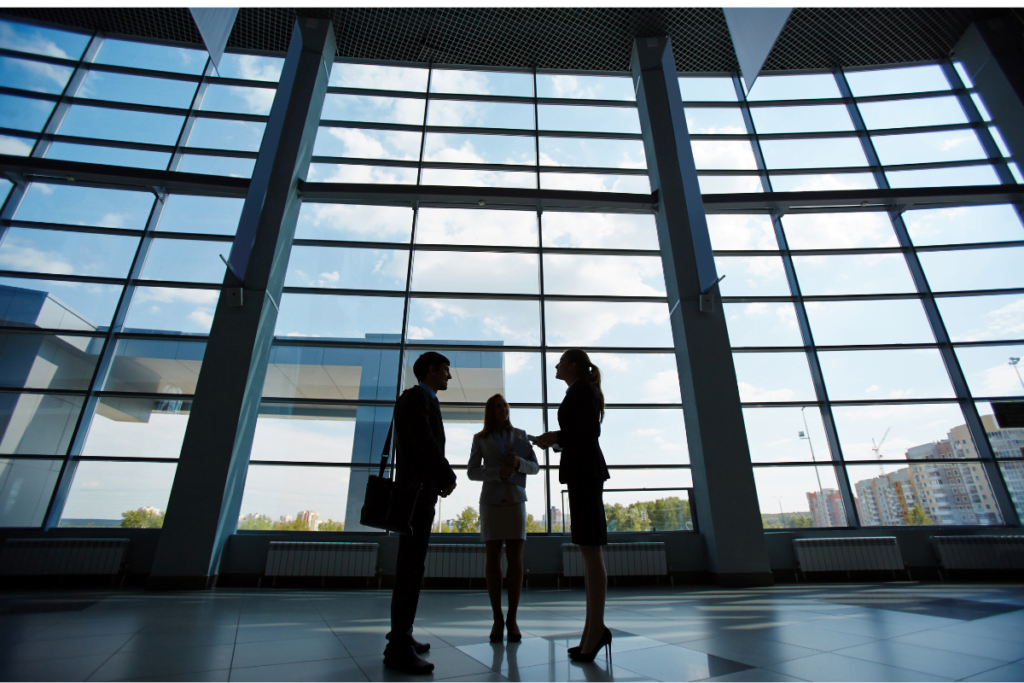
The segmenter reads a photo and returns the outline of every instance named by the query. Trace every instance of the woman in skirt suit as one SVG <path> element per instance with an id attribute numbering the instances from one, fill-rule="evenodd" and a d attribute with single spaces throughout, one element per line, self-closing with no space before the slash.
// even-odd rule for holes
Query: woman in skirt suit
<path id="1" fill-rule="evenodd" d="M 468 478 L 483 482 L 480 499 L 481 536 L 486 548 L 485 577 L 494 620 L 489 640 L 499 643 L 507 626 L 509 642 L 521 641 L 521 633 L 516 620 L 523 579 L 523 548 L 526 537 L 526 475 L 538 473 L 539 465 L 523 430 L 513 428 L 509 420 L 509 406 L 501 394 L 495 394 L 485 404 L 484 429 L 474 436 L 468 467 Z M 503 543 L 506 549 L 507 564 L 508 610 L 507 619 L 502 616 L 501 601 L 502 578 L 501 557 Z M 521 442 L 522 459 L 514 451 L 514 443 Z"/>
<path id="2" fill-rule="evenodd" d="M 568 487 L 572 541 L 579 546 L 584 560 L 584 576 L 586 591 L 586 621 L 579 647 L 570 648 L 570 655 L 574 660 L 591 661 L 602 647 L 610 645 L 612 635 L 603 622 L 607 580 L 601 547 L 607 544 L 607 529 L 603 498 L 603 486 L 609 474 L 598 439 L 604 414 L 604 399 L 600 384 L 600 372 L 582 349 L 571 349 L 564 352 L 556 368 L 556 378 L 565 381 L 568 387 L 558 411 L 559 431 L 548 432 L 534 440 L 539 447 L 560 446 L 562 450 L 559 471 L 559 481 Z"/>

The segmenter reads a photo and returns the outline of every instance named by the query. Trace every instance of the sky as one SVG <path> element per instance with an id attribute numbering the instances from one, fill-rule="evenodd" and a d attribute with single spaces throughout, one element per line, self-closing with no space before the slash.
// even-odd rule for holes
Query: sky
<path id="1" fill-rule="evenodd" d="M 666 296 L 660 257 L 545 254 L 527 253 L 415 250 L 408 284 L 410 249 L 339 247 L 294 246 L 285 284 L 324 292 L 283 294 L 276 336 L 349 339 L 402 332 L 405 289 L 456 297 L 414 297 L 409 304 L 408 339 L 415 342 L 475 341 L 534 348 L 541 342 L 541 305 L 536 301 L 458 298 L 461 293 L 530 294 Z M 424 161 L 514 165 L 510 170 L 423 169 L 423 183 L 523 187 L 540 186 L 549 188 L 649 193 L 645 156 L 641 141 L 533 135 L 533 131 L 640 132 L 630 78 L 537 74 L 538 97 L 608 100 L 613 106 L 538 104 L 500 103 L 329 93 L 321 116 L 325 120 L 510 129 L 524 134 L 426 133 L 323 125 L 317 137 L 314 154 L 369 160 L 361 165 L 313 164 L 311 181 L 416 183 L 416 169 L 373 165 L 376 160 Z M 6 230 L 0 243 L 0 270 L 51 275 L 55 280 L 4 278 L 2 284 L 46 291 L 103 330 L 111 321 L 120 287 L 55 279 L 68 274 L 125 278 L 139 245 L 138 236 L 115 231 L 143 229 L 154 207 L 153 194 L 38 183 L 32 185 L 14 217 L 19 221 L 109 227 L 111 234 L 86 234 L 19 225 Z M 833 408 L 843 454 L 849 461 L 875 458 L 871 443 L 887 432 L 884 457 L 899 458 L 911 446 L 939 439 L 965 420 L 953 404 L 886 405 L 887 399 L 949 399 L 952 389 L 936 349 L 819 352 L 830 399 L 879 401 L 878 406 Z M 237 223 L 242 200 L 170 195 L 140 274 L 157 284 L 136 288 L 124 329 L 206 335 L 212 321 L 217 289 L 163 287 L 159 280 L 218 285 L 229 242 L 171 240 L 160 232 L 230 237 Z M 658 250 L 658 236 L 651 216 L 546 212 L 543 217 L 517 211 L 421 209 L 414 244 Z M 603 439 L 610 463 L 647 464 L 688 462 L 681 411 L 655 406 L 680 401 L 674 357 L 668 353 L 595 353 L 610 402 L 651 404 L 652 408 L 610 410 Z M 253 82 L 250 86 L 209 85 L 91 71 L 78 90 L 78 97 L 210 111 L 267 115 L 283 60 L 228 54 L 219 75 Z M 543 308 L 547 344 L 668 349 L 672 345 L 667 303 L 548 301 Z M 882 301 L 806 302 L 813 338 L 819 345 L 933 343 L 921 302 L 908 298 Z M 65 517 L 117 517 L 125 508 L 166 505 L 174 464 L 84 463 L 77 474 Z M 533 74 L 335 64 L 331 86 L 423 93 L 435 93 L 534 96 Z M 907 294 L 915 290 L 902 254 L 794 255 L 797 281 L 806 295 Z M 788 168 L 865 166 L 866 159 L 856 138 L 760 141 L 772 186 L 777 191 L 874 188 L 870 173 L 776 174 Z M 242 511 L 279 515 L 315 508 L 323 517 L 344 515 L 345 470 L 252 467 Z M 81 36 L 0 21 L 0 46 L 25 55 L 0 57 L 0 86 L 53 95 L 61 93 L 73 70 L 30 60 L 33 53 L 77 60 L 86 46 Z M 761 463 L 830 458 L 818 408 L 751 407 L 743 409 L 753 461 Z M 370 241 L 408 246 L 413 234 L 413 212 L 406 208 L 304 204 L 296 231 L 298 239 Z M 935 293 L 1022 287 L 1020 247 L 921 252 L 918 258 Z M 1022 225 L 1011 206 L 909 211 L 903 216 L 914 245 L 936 246 L 1021 240 Z M 780 221 L 790 249 L 852 249 L 899 246 L 889 218 L 881 213 L 789 214 Z M 954 342 L 1024 339 L 1024 295 L 937 297 L 945 326 Z M 187 414 L 163 411 L 137 423 L 94 417 L 85 453 L 171 458 L 179 451 Z M 59 127 L 60 134 L 174 146 L 181 136 L 185 115 L 119 111 L 75 104 Z M 766 404 L 815 399 L 805 355 L 793 352 L 734 354 L 741 400 Z M 262 418 L 257 433 L 263 458 L 298 452 L 343 461 L 351 456 L 354 421 Z M 733 347 L 802 346 L 794 303 L 757 301 L 724 305 Z M 873 136 L 882 164 L 980 160 L 986 156 L 973 130 Z M 683 77 L 679 84 L 686 107 L 687 127 L 692 134 L 745 134 L 731 79 Z M 716 262 L 725 296 L 787 296 L 791 293 L 780 256 L 719 255 Z M 869 130 L 966 122 L 955 96 L 928 99 L 862 103 L 859 110 Z M 1007 358 L 1022 355 L 1023 346 L 1009 344 L 956 350 L 975 397 L 1024 396 Z M 854 127 L 845 106 L 751 107 L 754 126 L 761 133 L 850 131 Z M 95 61 L 197 75 L 206 68 L 205 52 L 105 40 Z M 947 91 L 950 85 L 938 67 L 928 66 L 846 74 L 855 96 Z M 553 403 L 563 390 L 535 351 L 502 352 L 504 389 L 512 401 L 541 402 L 543 382 Z M 777 250 L 773 225 L 764 215 L 711 215 L 707 223 L 715 250 Z M 262 139 L 263 123 L 199 118 L 181 141 L 185 147 L 256 152 Z M 25 134 L 0 136 L 0 153 L 28 154 L 53 105 L 48 101 L 4 93 L 0 106 L 5 125 Z M 780 470 L 755 469 L 762 510 L 807 510 L 805 492 L 818 487 L 813 468 Z M 749 102 L 840 96 L 832 75 L 759 77 Z M 166 169 L 170 153 L 54 142 L 48 157 Z M 745 140 L 694 140 L 691 145 L 698 170 L 755 170 L 753 148 Z M 886 172 L 891 186 L 996 183 L 990 166 Z M 186 154 L 179 169 L 248 176 L 253 160 Z M 688 471 L 617 472 L 610 487 L 657 481 L 687 486 Z M 703 176 L 702 192 L 762 191 L 756 176 Z M 452 462 L 465 462 L 475 423 L 452 423 L 449 443 Z M 180 379 L 198 369 L 183 362 L 163 378 L 160 392 L 181 393 Z M 520 409 L 513 418 L 532 431 L 542 429 L 539 409 Z M 464 481 L 447 509 L 473 504 L 475 485 Z M 531 479 L 531 514 L 543 515 L 541 482 Z M 393 296 L 329 295 L 331 289 L 373 289 Z M 564 166 L 612 170 L 608 173 L 556 173 Z M 821 468 L 823 486 L 835 481 L 830 468 Z"/>

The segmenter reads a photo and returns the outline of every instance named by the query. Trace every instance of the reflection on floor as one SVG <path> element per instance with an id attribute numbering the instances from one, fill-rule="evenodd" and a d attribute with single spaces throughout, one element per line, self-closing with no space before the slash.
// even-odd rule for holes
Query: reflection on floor
<path id="1" fill-rule="evenodd" d="M 489 681 L 636 681 L 657 680 L 772 681 L 805 680 L 840 681 L 947 680 L 1024 681 L 1024 585 L 986 585 L 893 583 L 860 585 L 802 585 L 750 590 L 699 588 L 620 588 L 610 592 L 606 620 L 614 635 L 612 654 L 585 665 L 569 662 L 565 647 L 577 644 L 584 614 L 582 590 L 526 590 L 518 621 L 525 635 L 521 643 L 489 643 L 490 611 L 483 591 L 424 591 L 420 604 L 416 636 L 433 644 L 428 658 L 436 664 L 433 679 Z M 73 592 L 0 593 L 0 680 L 362 681 L 430 679 L 398 676 L 383 668 L 381 655 L 388 627 L 389 591 L 219 590 L 205 593 Z"/>

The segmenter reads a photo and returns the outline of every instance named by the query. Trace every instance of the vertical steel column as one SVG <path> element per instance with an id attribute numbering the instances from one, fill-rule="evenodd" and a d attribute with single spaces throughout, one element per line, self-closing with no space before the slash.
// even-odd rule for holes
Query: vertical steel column
<path id="1" fill-rule="evenodd" d="M 1005 524 L 1019 527 L 1020 522 L 990 445 L 984 427 L 933 295 L 902 216 L 903 209 L 898 207 L 889 211 L 889 216 L 928 320 L 950 380 L 958 403 L 963 413 Z M 842 97 L 848 100 L 847 108 L 854 126 L 858 132 L 868 164 L 880 168 L 873 174 L 879 189 L 888 189 L 889 185 L 866 127 L 857 107 L 843 70 L 839 68 L 833 72 Z"/>
<path id="2" fill-rule="evenodd" d="M 86 65 L 94 60 L 104 40 L 103 35 L 97 32 L 93 34 L 60 97 L 48 118 L 47 122 L 39 136 L 30 156 L 38 158 L 44 157 L 52 143 L 48 137 L 57 133 L 64 120 L 71 105 L 70 100 L 75 97 L 89 71 Z"/>
<path id="3" fill-rule="evenodd" d="M 276 300 L 280 297 L 301 202 L 297 185 L 308 170 L 336 47 L 334 32 L 330 20 L 299 16 L 293 27 L 291 41 L 230 255 L 231 270 L 226 273 L 200 373 L 162 532 L 148 583 L 153 588 L 207 588 L 217 573 L 223 548 L 236 527 L 262 391 L 278 313 Z M 235 288 L 242 288 L 243 297 L 231 296 Z"/>
<path id="4" fill-rule="evenodd" d="M 196 113 L 201 107 L 204 98 L 209 86 L 209 78 L 213 75 L 214 67 L 212 60 L 208 58 L 200 80 L 194 93 L 188 115 L 185 118 L 176 141 L 174 150 L 168 163 L 167 170 L 174 171 L 179 170 L 186 146 L 197 118 Z"/>
<path id="5" fill-rule="evenodd" d="M 734 586 L 769 585 L 773 582 L 764 537 L 736 377 L 703 205 L 669 37 L 636 38 L 633 45 L 632 71 L 651 187 L 658 197 L 656 220 L 662 257 L 694 485 L 701 491 L 697 504 L 702 534 L 706 540 L 711 571 L 717 575 L 718 584 Z M 700 303 L 702 291 L 711 292 L 714 310 L 702 312 Z"/>
<path id="6" fill-rule="evenodd" d="M 846 469 L 844 465 L 841 448 L 819 360 L 791 254 L 781 221 L 782 212 L 772 211 L 771 218 L 789 286 L 794 299 L 794 306 L 803 344 L 807 347 L 806 356 L 819 409 L 833 462 L 833 468 L 846 511 L 847 526 L 859 528 L 859 517 Z M 764 193 L 773 191 L 744 90 L 738 75 L 733 75 L 733 82 L 747 131 L 752 137 L 751 142 L 756 164 L 759 169 Z M 831 522 L 831 517 L 826 506 L 827 517 Z"/>

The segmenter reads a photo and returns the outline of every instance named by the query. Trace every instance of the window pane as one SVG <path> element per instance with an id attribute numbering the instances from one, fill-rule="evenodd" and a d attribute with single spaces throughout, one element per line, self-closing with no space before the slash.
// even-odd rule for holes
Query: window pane
<path id="1" fill-rule="evenodd" d="M 809 467 L 758 467 L 753 469 L 763 527 L 769 529 L 848 527 L 847 514 L 839 491 L 834 468 L 830 466 Z"/>
<path id="2" fill-rule="evenodd" d="M 1000 181 L 992 167 L 987 165 L 905 171 L 886 171 L 886 176 L 891 187 L 895 189 L 914 187 L 943 186 L 963 186 L 1000 184 Z"/>
<path id="3" fill-rule="evenodd" d="M 949 85 L 939 65 L 923 66 L 864 71 L 847 71 L 845 75 L 854 97 L 948 90 Z"/>
<path id="4" fill-rule="evenodd" d="M 391 400 L 395 398 L 398 373 L 398 350 L 321 347 L 277 346 L 272 348 L 263 389 L 263 396 L 289 398 L 329 400 Z"/>
<path id="5" fill-rule="evenodd" d="M 830 399 L 838 400 L 883 400 L 887 398 L 945 398 L 954 396 L 946 370 L 937 349 L 917 349 L 910 350 L 832 351 L 818 353 Z"/>
<path id="6" fill-rule="evenodd" d="M 845 301 L 809 302 L 805 304 L 815 343 L 821 345 L 900 344 L 923 343 L 934 343 L 934 337 L 920 301 L 916 300 L 892 300 L 888 301 Z"/>
<path id="7" fill-rule="evenodd" d="M 184 117 L 175 115 L 109 109 L 75 104 L 70 107 L 58 131 L 62 135 L 153 144 L 174 145 L 182 128 Z"/>
<path id="8" fill-rule="evenodd" d="M 306 181 L 311 182 L 373 183 L 388 184 L 417 184 L 417 168 L 358 165 L 352 164 L 328 164 L 312 163 Z"/>
<path id="9" fill-rule="evenodd" d="M 642 194 L 648 194 L 651 190 L 649 180 L 646 176 L 578 173 L 555 173 L 540 173 L 540 185 L 542 189 L 567 190 L 595 192 L 616 192 Z"/>
<path id="10" fill-rule="evenodd" d="M 46 64 L 27 59 L 21 59 L 5 56 L 0 58 L 0 85 L 7 87 L 46 93 L 51 94 L 60 94 L 63 90 L 73 71 L 71 67 Z M 6 43 L 5 39 L 0 37 L 0 44 Z"/>
<path id="11" fill-rule="evenodd" d="M 828 73 L 822 74 L 785 75 L 777 76 L 760 76 L 748 95 L 750 101 L 833 98 L 840 98 L 840 93 L 833 74 Z"/>
<path id="12" fill-rule="evenodd" d="M 1005 346 L 957 348 L 956 353 L 972 394 L 977 397 L 1016 396 L 1024 396 L 1024 383 L 1020 378 L 1020 367 L 1010 363 L 1010 359 L 1024 357 L 1024 345 Z"/>
<path id="13" fill-rule="evenodd" d="M 661 258 L 657 256 L 614 256 L 547 254 L 544 258 L 544 285 L 546 294 L 568 294 L 598 296 L 665 296 L 665 289 Z"/>
<path id="14" fill-rule="evenodd" d="M 0 386 L 11 388 L 70 390 L 88 391 L 103 342 L 102 338 L 96 337 L 15 333 L 0 333 Z"/>
<path id="15" fill-rule="evenodd" d="M 102 388 L 107 391 L 130 392 L 157 394 L 194 394 L 206 346 L 205 342 L 192 341 L 164 340 L 135 340 L 118 340 L 110 371 Z"/>
<path id="16" fill-rule="evenodd" d="M 409 251 L 401 250 L 293 246 L 284 285 L 291 287 L 308 287 L 354 289 L 404 290 L 408 268 Z"/>
<path id="17" fill-rule="evenodd" d="M 530 189 L 536 188 L 537 179 L 536 172 L 515 172 L 425 168 L 422 172 L 421 185 L 447 185 L 481 187 L 508 187 Z"/>
<path id="18" fill-rule="evenodd" d="M 295 239 L 316 239 L 394 242 L 398 243 L 410 241 L 413 216 L 411 208 L 336 204 L 322 204 L 302 203 L 295 234 Z"/>
<path id="19" fill-rule="evenodd" d="M 218 235 L 235 235 L 244 202 L 243 198 L 208 197 L 184 195 L 170 195 L 167 199 L 158 226 L 158 230 Z"/>
<path id="20" fill-rule="evenodd" d="M 614 465 L 665 464 L 689 464 L 689 456 L 683 412 L 680 408 L 645 408 L 641 409 L 607 409 L 601 428 L 600 444 L 608 464 Z M 553 430 L 558 429 L 557 409 L 550 409 L 549 414 L 549 427 Z M 559 400 L 564 392 L 549 393 L 549 397 Z M 656 477 L 643 486 L 650 488 L 653 482 L 663 483 Z M 558 454 L 552 451 L 552 465 L 557 464 Z M 553 474 L 552 483 L 557 486 L 557 476 Z M 606 361 L 601 370 L 609 365 Z M 605 487 L 609 488 L 607 481 Z"/>
<path id="21" fill-rule="evenodd" d="M 741 401 L 751 403 L 765 403 L 799 401 L 814 401 L 816 397 L 807 363 L 806 353 L 734 353 L 733 358 Z"/>
<path id="22" fill-rule="evenodd" d="M 751 108 L 751 114 L 757 133 L 761 134 L 846 131 L 854 129 L 845 105 L 829 105 L 828 106 L 758 107 Z"/>
<path id="23" fill-rule="evenodd" d="M 9 95 L 0 94 L 0 118 L 4 121 L 5 127 L 34 132 L 42 131 L 54 106 L 53 102 Z"/>
<path id="24" fill-rule="evenodd" d="M 781 258 L 777 256 L 751 257 L 725 257 L 717 256 L 715 262 L 719 276 L 726 275 L 719 285 L 722 296 L 790 296 L 790 290 Z"/>
<path id="25" fill-rule="evenodd" d="M 274 82 L 279 81 L 284 62 L 282 58 L 243 54 L 225 53 L 221 58 L 218 68 L 218 72 L 221 77 Z"/>
<path id="26" fill-rule="evenodd" d="M 378 463 L 393 412 L 390 406 L 325 405 L 277 403 L 264 403 L 260 408 L 250 460 L 340 463 Z M 390 399 L 395 397 L 394 382 L 392 382 Z M 397 380 L 397 362 L 395 368 Z"/>
<path id="27" fill-rule="evenodd" d="M 763 215 L 715 214 L 706 216 L 712 247 L 716 250 L 774 250 L 778 248 L 773 226 L 770 217 Z"/>
<path id="28" fill-rule="evenodd" d="M 98 63 L 148 69 L 158 71 L 167 71 L 200 75 L 206 66 L 207 55 L 205 51 L 138 42 L 125 41 L 105 38 L 94 61 Z"/>
<path id="29" fill-rule="evenodd" d="M 226 257 L 231 251 L 231 242 L 211 242 L 196 240 L 166 239 L 153 239 L 141 273 L 141 279 L 187 282 L 221 283 L 224 277 L 225 267 L 219 256 Z"/>
<path id="30" fill-rule="evenodd" d="M 953 457 L 949 442 L 951 430 L 966 424 L 958 404 L 934 404 L 930 405 L 901 405 L 833 406 L 832 410 L 844 458 L 848 460 L 907 459 L 925 459 L 939 456 Z M 946 444 L 942 449 L 936 450 L 944 439 Z"/>
<path id="31" fill-rule="evenodd" d="M 903 216 L 910 236 L 916 246 L 1023 240 L 1024 234 L 1020 219 L 1012 205 L 1001 205 L 908 211 Z"/>
<path id="32" fill-rule="evenodd" d="M 23 138 L 4 135 L 0 135 L 0 154 L 9 154 L 15 156 L 28 156 L 31 152 L 36 140 L 29 138 Z M 0 202 L 7 198 L 6 197 L 10 188 L 10 181 L 4 181 L 0 188 Z"/>
<path id="33" fill-rule="evenodd" d="M 1024 462 L 1016 461 L 1018 462 L 1001 461 L 999 465 L 1005 483 L 1010 495 L 1012 501 L 1019 517 L 1024 517 Z M 993 505 L 993 509 L 997 506 Z"/>
<path id="34" fill-rule="evenodd" d="M 201 103 L 200 110 L 261 115 L 269 115 L 276 91 L 269 88 L 234 86 L 211 84 L 207 89 Z"/>
<path id="35" fill-rule="evenodd" d="M 536 213 L 529 211 L 423 208 L 419 212 L 416 230 L 416 242 L 420 244 L 453 244 L 509 246 L 536 246 L 538 242 Z"/>
<path id="36" fill-rule="evenodd" d="M 482 342 L 499 341 L 505 344 L 534 346 L 540 343 L 539 302 L 533 301 L 411 298 L 409 304 L 409 316 L 408 339 L 413 340 L 439 340 L 465 342 Z"/>
<path id="37" fill-rule="evenodd" d="M 793 260 L 802 293 L 808 295 L 871 294 L 880 293 L 910 293 L 916 291 L 902 254 L 873 254 L 868 255 L 794 256 Z"/>
<path id="38" fill-rule="evenodd" d="M 678 489 L 693 487 L 689 469 L 636 470 L 612 470 L 612 478 L 605 483 L 603 497 L 608 531 L 629 533 L 692 530 L 693 519 L 689 506 L 687 491 Z M 552 500 L 553 512 L 552 533 L 570 533 L 572 517 L 565 485 L 552 483 Z M 653 488 L 649 485 L 652 479 L 657 479 L 662 488 Z M 552 472 L 552 482 L 557 481 L 557 472 Z"/>
<path id="39" fill-rule="evenodd" d="M 845 190 L 862 189 L 876 189 L 877 185 L 873 175 L 866 173 L 835 173 L 837 174 L 786 175 L 770 174 L 770 180 L 774 192 L 807 191 Z"/>
<path id="40" fill-rule="evenodd" d="M 542 166 L 564 166 L 618 168 L 646 168 L 646 160 L 642 141 L 634 140 L 617 140 L 541 137 L 539 141 Z"/>
<path id="41" fill-rule="evenodd" d="M 804 346 L 797 321 L 794 305 L 789 303 L 752 302 L 754 303 L 724 303 L 723 308 L 727 323 L 730 342 L 733 347 L 754 346 Z"/>
<path id="42" fill-rule="evenodd" d="M 365 340 L 369 338 L 375 341 L 399 343 L 401 334 L 404 306 L 402 297 L 367 297 L 285 293 L 281 295 L 280 310 L 275 329 L 275 337 L 321 337 L 331 339 Z"/>
<path id="43" fill-rule="evenodd" d="M 447 389 L 438 393 L 439 400 L 444 404 L 457 403 L 485 403 L 492 395 L 501 393 L 509 403 L 541 403 L 541 379 L 540 354 L 535 353 L 465 350 L 454 348 L 431 348 L 449 359 L 452 378 Z M 403 390 L 414 386 L 417 382 L 412 367 L 417 358 L 428 349 L 417 348 L 406 351 L 403 373 Z M 470 410 L 479 425 L 475 431 L 482 429 L 483 407 Z M 469 452 L 468 447 L 462 461 L 466 462 Z"/>
<path id="44" fill-rule="evenodd" d="M 184 154 L 177 170 L 183 172 L 198 173 L 233 177 L 250 178 L 255 164 L 255 159 L 221 157 L 205 155 L 198 155 Z"/>
<path id="45" fill-rule="evenodd" d="M 1 459 L 0 464 L 0 527 L 38 527 L 42 525 L 49 502 L 61 468 L 61 460 L 35 460 Z"/>
<path id="46" fill-rule="evenodd" d="M 142 150 L 115 148 L 89 144 L 76 144 L 60 142 L 53 142 L 46 151 L 45 158 L 120 166 L 138 167 L 159 170 L 166 170 L 171 157 L 170 152 L 157 152 Z"/>
<path id="47" fill-rule="evenodd" d="M 390 123 L 416 125 L 423 125 L 425 101 L 421 99 L 331 94 L 326 94 L 321 119 L 333 120 Z"/>
<path id="48" fill-rule="evenodd" d="M 0 278 L 0 324 L 20 327 L 25 326 L 52 329 L 87 330 L 106 330 L 113 315 L 122 290 L 122 286 L 85 283 L 52 281 L 36 279 Z"/>
<path id="49" fill-rule="evenodd" d="M 547 211 L 542 214 L 543 239 L 545 247 L 577 248 L 597 248 L 648 249 L 657 250 L 659 246 L 654 216 L 649 214 L 608 214 Z"/>
<path id="50" fill-rule="evenodd" d="M 417 251 L 414 256 L 412 288 L 417 291 L 450 292 L 520 293 L 538 293 L 538 256 L 530 254 L 463 252 Z"/>
<path id="51" fill-rule="evenodd" d="M 613 77 L 569 75 L 537 74 L 537 97 L 584 99 L 618 100 L 633 101 L 635 97 L 631 78 L 625 77 Z"/>
<path id="52" fill-rule="evenodd" d="M 191 408 L 191 401 L 103 397 L 98 403 L 83 450 L 83 455 L 98 456 L 172 458 L 179 457 Z"/>
<path id="53" fill-rule="evenodd" d="M 333 87 L 344 87 L 370 89 L 401 90 L 422 92 L 426 90 L 428 79 L 428 70 L 421 68 L 412 68 L 345 63 L 337 62 L 332 69 L 329 85 Z"/>
<path id="54" fill-rule="evenodd" d="M 687 76 L 678 78 L 683 101 L 723 101 L 734 102 L 737 98 L 735 87 L 731 78 L 725 77 L 694 77 Z"/>
<path id="55" fill-rule="evenodd" d="M 637 107 L 593 107 L 566 105 L 538 105 L 538 129 L 545 130 L 626 133 L 641 133 Z"/>
<path id="56" fill-rule="evenodd" d="M 240 529 L 278 528 L 288 530 L 317 530 L 309 527 L 310 521 L 316 526 L 322 526 L 324 522 L 343 523 L 343 529 L 364 529 L 358 523 L 368 470 L 337 467 L 271 466 L 254 464 L 249 466 L 241 508 Z"/>
<path id="57" fill-rule="evenodd" d="M 905 135 L 874 135 L 872 141 L 882 164 L 891 165 L 955 161 L 987 158 L 985 153 L 972 130 L 936 132 Z"/>
<path id="58" fill-rule="evenodd" d="M 756 176 L 737 175 L 731 176 L 713 176 L 699 175 L 698 178 L 701 194 L 734 193 L 755 193 L 764 191 L 760 178 Z"/>
<path id="59" fill-rule="evenodd" d="M 394 159 L 419 160 L 421 133 L 417 132 L 364 130 L 352 128 L 328 127 L 320 127 L 314 147 L 314 155 L 374 159 Z"/>
<path id="60" fill-rule="evenodd" d="M 151 193 L 114 190 L 67 185 L 31 183 L 14 218 L 18 220 L 131 229 L 144 230 L 155 198 Z"/>
<path id="61" fill-rule="evenodd" d="M 976 289 L 991 289 L 1018 288 L 1024 286 L 1024 270 L 1020 268 L 1024 254 L 1024 247 L 966 250 L 919 253 L 920 261 L 933 291 L 956 291 Z"/>
<path id="62" fill-rule="evenodd" d="M 946 329 L 952 341 L 1010 340 L 1024 338 L 1024 295 L 1003 295 L 996 296 L 942 297 L 936 299 Z"/>
<path id="63" fill-rule="evenodd" d="M 933 98 L 876 102 L 864 102 L 857 106 L 867 128 L 872 130 L 878 129 L 956 124 L 967 123 L 967 119 L 956 97 L 933 97 Z"/>
<path id="64" fill-rule="evenodd" d="M 219 290 L 201 289 L 181 289 L 157 287 L 138 287 L 134 290 L 124 329 L 128 332 L 169 332 L 191 334 L 208 334 L 211 328 L 215 309 L 219 296 Z"/>
<path id="65" fill-rule="evenodd" d="M 729 170 L 753 170 L 757 168 L 750 141 L 695 140 L 691 142 L 691 149 L 693 153 L 697 169 L 706 170 L 722 169 Z"/>
<path id="66" fill-rule="evenodd" d="M 266 124 L 254 122 L 199 118 L 194 123 L 187 142 L 187 146 L 211 149 L 222 149 L 255 152 L 259 150 Z"/>
<path id="67" fill-rule="evenodd" d="M 123 277 L 127 275 L 140 238 L 109 235 L 88 234 L 51 230 L 39 230 L 13 227 L 7 229 L 0 244 L 0 267 L 9 270 L 49 273 L 64 275 L 68 274 L 113 277 Z"/>
<path id="68" fill-rule="evenodd" d="M 507 103 L 434 100 L 429 103 L 427 119 L 428 126 L 477 127 L 532 130 L 534 126 L 534 116 L 533 105 Z M 422 115 L 417 123 L 422 123 Z"/>
<path id="69" fill-rule="evenodd" d="M 535 143 L 532 137 L 523 136 L 451 134 L 427 133 L 422 157 L 427 161 L 473 163 L 514 164 L 534 164 L 536 160 Z"/>
<path id="70" fill-rule="evenodd" d="M 435 68 L 431 75 L 430 92 L 460 94 L 495 95 L 529 97 L 533 97 L 533 74 L 525 73 L 491 72 L 487 71 L 463 71 Z"/>
<path id="71" fill-rule="evenodd" d="M 60 526 L 82 526 L 89 523 L 99 526 L 120 526 L 124 513 L 150 508 L 156 508 L 160 524 L 165 513 L 176 468 L 176 463 L 94 462 L 79 462 L 62 515 Z"/>
<path id="72" fill-rule="evenodd" d="M 685 108 L 686 123 L 688 132 L 692 135 L 697 134 L 747 134 L 747 129 L 740 109 L 735 107 L 691 107 Z"/>
<path id="73" fill-rule="evenodd" d="M 78 59 L 89 42 L 90 36 L 86 34 L 0 20 L 0 47 L 16 51 L 70 59 Z"/>
<path id="74" fill-rule="evenodd" d="M 679 377 L 674 354 L 621 354 L 591 353 L 589 358 L 601 371 L 602 390 L 606 403 L 681 403 Z M 551 351 L 547 356 L 547 377 L 549 402 L 560 402 L 566 387 L 563 381 L 555 378 L 555 365 L 559 362 L 561 354 Z"/>
<path id="75" fill-rule="evenodd" d="M 83 98 L 147 105 L 182 108 L 190 108 L 198 84 L 192 82 L 153 78 L 95 71 L 90 71 L 86 75 L 75 96 Z"/>
<path id="76" fill-rule="evenodd" d="M 752 462 L 809 462 L 832 459 L 820 411 L 816 406 L 802 407 L 743 408 L 743 416 Z"/>
<path id="77" fill-rule="evenodd" d="M 811 214 L 789 214 L 781 218 L 790 249 L 845 249 L 899 246 L 890 219 L 886 213 L 876 212 L 857 212 L 859 213 Z"/>
<path id="78" fill-rule="evenodd" d="M 545 319 L 548 344 L 558 346 L 575 346 L 672 347 L 672 335 L 668 320 L 668 305 L 663 303 L 562 302 L 548 300 L 545 304 Z"/>
<path id="79" fill-rule="evenodd" d="M 762 140 L 760 144 L 767 169 L 782 169 L 867 166 L 867 162 L 860 141 L 853 138 L 834 138 L 830 139 L 787 140 Z"/>
<path id="80" fill-rule="evenodd" d="M 47 455 L 65 456 L 85 398 L 78 396 L 3 393 L 0 397 L 0 454 Z"/>

